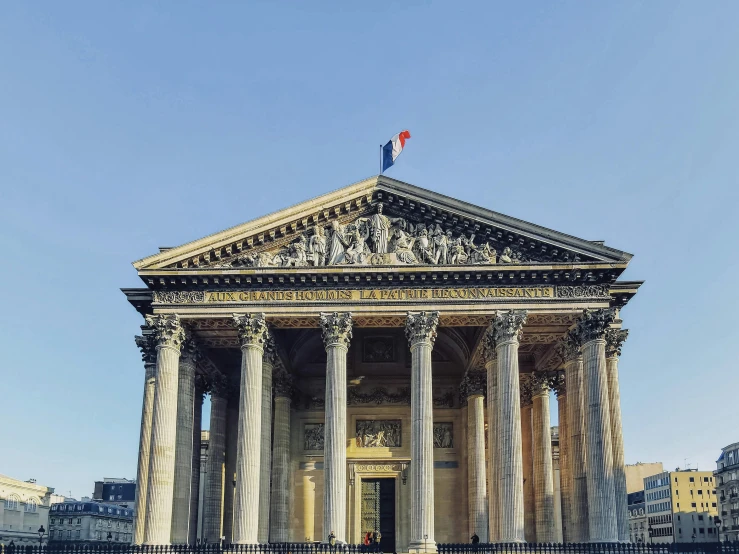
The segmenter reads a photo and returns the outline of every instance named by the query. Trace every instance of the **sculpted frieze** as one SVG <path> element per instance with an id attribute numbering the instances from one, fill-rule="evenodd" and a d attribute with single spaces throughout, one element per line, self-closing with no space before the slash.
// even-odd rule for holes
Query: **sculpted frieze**
<path id="1" fill-rule="evenodd" d="M 355 387 L 348 388 L 347 397 L 347 401 L 348 405 L 353 405 L 374 404 L 378 405 L 387 404 L 401 404 L 410 405 L 411 396 L 409 387 L 400 387 L 396 392 L 390 392 L 386 387 L 377 387 L 368 392 L 362 392 Z"/>
<path id="2" fill-rule="evenodd" d="M 434 448 L 447 449 L 453 448 L 453 424 L 450 422 L 446 423 L 433 423 L 433 436 Z"/>
<path id="3" fill-rule="evenodd" d="M 356 447 L 361 448 L 392 447 L 401 447 L 401 420 L 358 420 L 356 423 Z"/>
<path id="4" fill-rule="evenodd" d="M 305 424 L 304 429 L 304 440 L 303 442 L 304 450 L 324 450 L 324 439 L 325 423 L 315 423 L 313 424 Z"/>
<path id="5" fill-rule="evenodd" d="M 499 251 L 490 239 L 477 237 L 474 233 L 459 235 L 437 223 L 412 221 L 408 218 L 391 216 L 384 212 L 384 204 L 378 203 L 373 214 L 362 216 L 344 224 L 335 219 L 327 226 L 319 225 L 307 230 L 287 244 L 272 250 L 246 253 L 215 261 L 210 267 L 234 268 L 241 267 L 309 267 L 348 265 L 482 265 L 548 262 L 551 257 L 540 254 L 524 253 L 513 246 L 499 246 Z M 574 255 L 572 261 L 579 261 L 578 255 Z"/>

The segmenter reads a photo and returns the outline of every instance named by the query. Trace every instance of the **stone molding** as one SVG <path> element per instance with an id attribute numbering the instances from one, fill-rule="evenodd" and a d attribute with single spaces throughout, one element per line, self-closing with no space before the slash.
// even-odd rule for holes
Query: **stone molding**
<path id="1" fill-rule="evenodd" d="M 527 319 L 527 311 L 523 310 L 509 310 L 496 312 L 492 325 L 494 332 L 496 347 L 505 342 L 516 341 L 520 341 L 523 327 Z"/>
<path id="2" fill-rule="evenodd" d="M 264 313 L 256 313 L 252 314 L 233 314 L 233 321 L 237 329 L 238 335 L 242 348 L 247 347 L 255 347 L 263 349 L 268 336 L 268 329 Z"/>
<path id="3" fill-rule="evenodd" d="M 157 348 L 167 347 L 175 349 L 179 352 L 184 338 L 184 330 L 181 324 L 180 318 L 177 314 L 165 315 L 160 314 L 158 315 L 148 315 L 145 317 L 147 324 L 153 331 L 157 341 Z"/>
<path id="4" fill-rule="evenodd" d="M 622 346 L 628 336 L 629 331 L 625 329 L 608 328 L 605 336 L 606 344 L 606 358 L 620 357 Z"/>
<path id="5" fill-rule="evenodd" d="M 157 340 L 152 329 L 146 326 L 142 326 L 142 332 L 145 334 L 135 336 L 135 342 L 138 348 L 141 350 L 142 360 L 144 364 L 156 364 L 157 350 L 156 352 Z"/>
<path id="6" fill-rule="evenodd" d="M 582 316 L 577 322 L 574 331 L 578 340 L 581 345 L 594 340 L 601 340 L 605 338 L 606 331 L 616 318 L 616 311 L 613 307 L 604 309 L 584 310 Z"/>
<path id="7" fill-rule="evenodd" d="M 348 349 L 350 343 L 353 335 L 352 328 L 352 318 L 351 313 L 347 312 L 341 313 L 337 312 L 331 313 L 321 313 L 319 317 L 319 323 L 324 344 L 327 349 L 330 346 L 341 346 Z"/>
<path id="8" fill-rule="evenodd" d="M 412 347 L 420 343 L 429 343 L 433 347 L 435 341 L 437 336 L 437 329 L 439 321 L 439 312 L 408 312 L 405 330 L 406 335 L 409 345 Z"/>

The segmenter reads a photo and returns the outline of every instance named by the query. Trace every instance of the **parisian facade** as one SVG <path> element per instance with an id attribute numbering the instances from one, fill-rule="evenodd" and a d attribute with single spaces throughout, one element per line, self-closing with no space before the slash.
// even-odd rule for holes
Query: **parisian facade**
<path id="1" fill-rule="evenodd" d="M 46 540 L 46 535 L 40 538 L 38 531 L 41 527 L 48 531 L 49 511 L 55 489 L 39 485 L 32 479 L 24 482 L 0 474 L 0 545 L 8 546 L 12 543 L 17 546 L 39 544 L 39 540 Z"/>
<path id="2" fill-rule="evenodd" d="M 633 492 L 628 492 L 627 499 L 629 514 L 629 524 L 630 542 L 635 544 L 646 543 L 649 539 L 647 518 L 646 514 L 645 493 L 644 489 Z"/>
<path id="3" fill-rule="evenodd" d="M 716 493 L 718 497 L 720 506 L 720 537 L 722 541 L 739 541 L 739 480 L 737 476 L 739 472 L 739 443 L 733 443 L 723 448 L 720 456 L 717 461 L 717 468 L 714 473 L 716 481 Z"/>
<path id="4" fill-rule="evenodd" d="M 195 542 L 200 518 L 204 540 L 245 544 L 336 540 L 358 544 L 367 531 L 380 531 L 385 551 L 435 552 L 437 542 L 467 542 L 474 532 L 484 542 L 553 542 L 558 539 L 558 513 L 564 542 L 613 542 L 630 540 L 617 364 L 626 334 L 620 314 L 642 282 L 618 280 L 632 256 L 625 252 L 528 223 L 395 180 L 379 176 L 196 241 L 160 252 L 133 263 L 145 287 L 122 290 L 145 320 L 137 344 L 141 348 L 145 376 L 138 467 L 134 543 L 150 545 Z M 559 418 L 560 502 L 556 502 L 550 417 L 555 408 Z M 211 400 L 207 469 L 201 473 L 202 395 Z"/>
<path id="5" fill-rule="evenodd" d="M 50 544 L 70 543 L 81 544 L 98 544 L 131 543 L 133 536 L 133 510 L 114 504 L 107 504 L 92 502 L 65 501 L 51 506 L 49 517 L 48 539 Z"/>
<path id="6" fill-rule="evenodd" d="M 652 543 L 656 544 L 680 542 L 717 542 L 718 534 L 715 519 L 718 514 L 718 503 L 714 477 L 712 472 L 692 470 L 679 470 L 670 472 L 664 472 L 644 479 L 644 486 L 647 521 Z"/>

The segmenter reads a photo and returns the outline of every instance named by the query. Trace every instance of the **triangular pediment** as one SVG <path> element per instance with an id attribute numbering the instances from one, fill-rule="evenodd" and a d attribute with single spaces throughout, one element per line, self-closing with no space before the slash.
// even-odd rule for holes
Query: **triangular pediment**
<path id="1" fill-rule="evenodd" d="M 401 265 L 458 266 L 512 264 L 521 265 L 591 263 L 628 263 L 631 255 L 596 242 L 581 239 L 507 216 L 409 184 L 382 176 L 377 176 L 274 213 L 143 259 L 133 264 L 140 271 L 156 270 L 280 268 L 326 266 L 370 266 Z"/>

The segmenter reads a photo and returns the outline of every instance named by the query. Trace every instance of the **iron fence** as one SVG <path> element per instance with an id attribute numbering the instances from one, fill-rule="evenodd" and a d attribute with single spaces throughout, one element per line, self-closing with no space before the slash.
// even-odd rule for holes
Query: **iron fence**
<path id="1" fill-rule="evenodd" d="M 116 543 L 101 544 L 62 543 L 58 542 L 48 545 L 6 546 L 0 545 L 0 554 L 378 554 L 384 551 L 381 544 L 361 545 L 348 544 L 331 546 L 325 543 L 288 543 L 245 545 L 222 545 L 216 544 L 141 546 Z M 497 543 L 488 544 L 450 543 L 437 544 L 438 554 L 739 554 L 739 542 L 685 543 L 661 544 L 635 543 L 514 543 L 509 544 Z"/>

